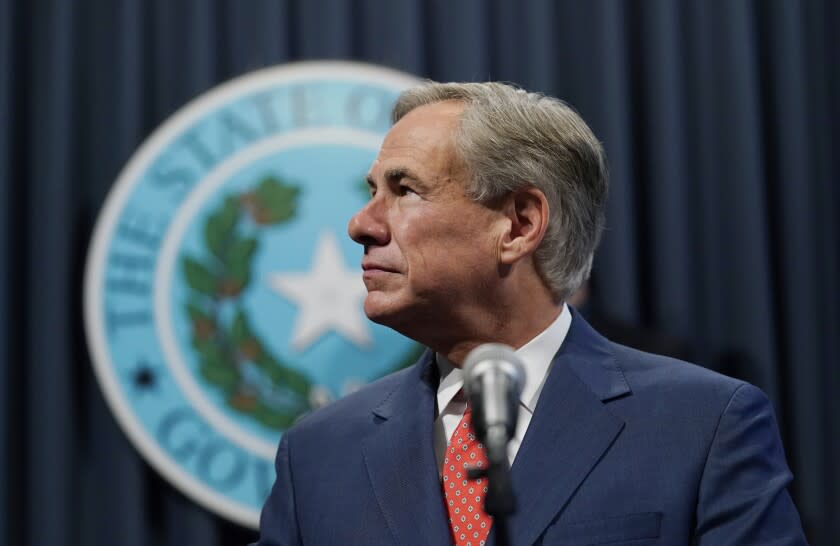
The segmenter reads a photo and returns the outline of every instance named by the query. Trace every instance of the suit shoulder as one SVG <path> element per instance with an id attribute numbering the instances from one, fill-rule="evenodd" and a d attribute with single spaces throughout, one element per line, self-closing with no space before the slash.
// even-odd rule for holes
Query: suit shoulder
<path id="1" fill-rule="evenodd" d="M 287 433 L 298 433 L 320 427 L 326 424 L 346 423 L 355 419 L 368 419 L 372 410 L 388 398 L 406 381 L 413 370 L 415 366 L 410 367 L 394 372 L 366 385 L 360 389 L 306 415 L 297 422 Z"/>
<path id="2" fill-rule="evenodd" d="M 632 390 L 637 392 L 655 388 L 660 394 L 689 395 L 702 395 L 718 397 L 727 400 L 741 387 L 748 384 L 741 380 L 727 376 L 695 364 L 669 357 L 648 353 L 611 342 L 614 355 Z"/>
<path id="3" fill-rule="evenodd" d="M 655 423 L 656 432 L 677 440 L 674 445 L 693 446 L 695 454 L 705 456 L 722 423 L 747 422 L 759 415 L 772 414 L 772 405 L 765 394 L 758 388 L 748 383 L 684 361 L 643 352 L 621 346 L 614 346 L 614 353 L 629 388 L 630 395 L 616 400 L 611 405 L 612 410 L 633 427 L 648 427 Z"/>

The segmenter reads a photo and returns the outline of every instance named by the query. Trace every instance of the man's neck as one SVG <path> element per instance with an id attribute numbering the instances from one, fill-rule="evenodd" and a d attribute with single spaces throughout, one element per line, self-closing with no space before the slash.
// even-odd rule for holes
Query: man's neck
<path id="1" fill-rule="evenodd" d="M 509 313 L 499 313 L 487 320 L 481 329 L 476 329 L 473 335 L 460 337 L 460 339 L 440 340 L 437 347 L 429 345 L 437 352 L 445 356 L 453 365 L 460 367 L 469 352 L 479 345 L 490 342 L 506 344 L 515 349 L 519 349 L 547 328 L 559 315 L 563 308 L 563 303 L 546 302 L 546 304 L 537 308 L 526 306 L 521 306 L 516 310 Z"/>

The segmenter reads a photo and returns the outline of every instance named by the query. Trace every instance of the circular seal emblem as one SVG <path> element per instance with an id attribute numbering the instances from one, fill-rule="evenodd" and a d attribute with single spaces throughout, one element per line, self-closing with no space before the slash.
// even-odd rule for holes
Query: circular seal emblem
<path id="1" fill-rule="evenodd" d="M 287 65 L 255 72 L 216 87 L 179 110 L 149 137 L 119 175 L 97 223 L 87 264 L 85 284 L 85 327 L 96 373 L 109 404 L 131 441 L 154 468 L 198 503 L 240 524 L 256 527 L 262 505 L 274 481 L 273 459 L 280 436 L 302 415 L 414 361 L 419 353 L 415 343 L 367 320 L 363 313 L 365 289 L 361 279 L 361 249 L 345 235 L 349 218 L 368 198 L 364 177 L 389 126 L 390 110 L 400 90 L 417 83 L 416 78 L 386 69 L 353 63 L 316 62 Z"/>

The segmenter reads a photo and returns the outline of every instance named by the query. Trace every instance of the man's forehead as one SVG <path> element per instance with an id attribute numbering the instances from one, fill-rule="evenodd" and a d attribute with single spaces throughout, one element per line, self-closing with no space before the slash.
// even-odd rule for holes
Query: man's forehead
<path id="1" fill-rule="evenodd" d="M 371 168 L 374 168 L 383 161 L 394 158 L 403 158 L 411 160 L 424 161 L 444 153 L 448 155 L 452 145 L 451 136 L 457 125 L 463 110 L 463 104 L 457 101 L 443 101 L 421 106 L 411 111 L 398 121 L 385 136 L 377 158 Z"/>
<path id="2" fill-rule="evenodd" d="M 457 127 L 465 106 L 461 101 L 448 100 L 422 105 L 412 110 L 402 117 L 389 131 L 387 136 L 426 130 L 445 130 L 450 131 Z"/>

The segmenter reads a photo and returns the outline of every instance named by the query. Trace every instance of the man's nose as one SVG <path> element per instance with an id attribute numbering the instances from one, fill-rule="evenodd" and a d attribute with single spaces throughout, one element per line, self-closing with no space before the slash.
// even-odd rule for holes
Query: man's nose
<path id="1" fill-rule="evenodd" d="M 367 246 L 371 245 L 382 246 L 387 245 L 390 235 L 385 217 L 385 213 L 382 201 L 373 198 L 350 219 L 348 226 L 348 234 L 354 241 L 362 245 Z"/>

